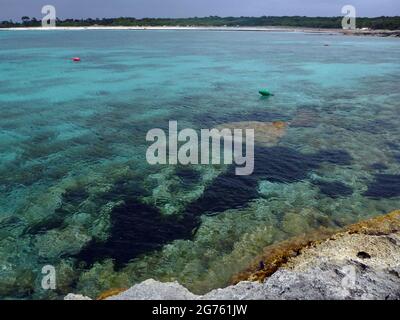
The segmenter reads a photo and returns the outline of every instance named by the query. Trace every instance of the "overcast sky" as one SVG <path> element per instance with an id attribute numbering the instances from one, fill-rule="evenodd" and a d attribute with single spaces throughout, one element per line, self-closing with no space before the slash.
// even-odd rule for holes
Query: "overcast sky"
<path id="1" fill-rule="evenodd" d="M 251 16 L 276 15 L 334 16 L 339 16 L 343 5 L 350 4 L 356 7 L 358 16 L 363 16 L 400 15 L 400 0 L 0 0 L 0 20 L 19 19 L 25 15 L 40 18 L 42 5 L 51 4 L 56 7 L 58 18 L 85 18 L 129 16 L 138 18 L 145 17 L 184 17 L 216 15 L 221 16 Z"/>

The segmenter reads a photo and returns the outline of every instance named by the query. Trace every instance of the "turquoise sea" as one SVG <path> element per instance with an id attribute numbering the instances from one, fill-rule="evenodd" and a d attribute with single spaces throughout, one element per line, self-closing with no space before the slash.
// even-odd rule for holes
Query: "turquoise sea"
<path id="1" fill-rule="evenodd" d="M 240 271 L 267 245 L 322 227 L 339 227 L 400 208 L 400 40 L 392 38 L 269 32 L 175 31 L 0 31 L 0 298 L 57 299 L 69 292 L 78 292 L 94 297 L 108 289 L 125 288 L 149 278 L 165 281 L 177 280 L 193 291 L 199 293 L 227 285 L 234 274 Z M 149 166 L 145 160 L 147 130 L 154 128 L 167 128 L 169 120 L 177 120 L 180 128 L 210 128 L 228 123 L 246 121 L 285 122 L 286 128 L 280 139 L 269 145 L 255 146 L 256 169 L 252 177 L 233 176 L 231 166 Z M 42 290 L 42 269 L 44 265 L 53 265 L 57 273 L 57 290 Z M 268 98 L 259 97 L 258 90 L 265 87 L 276 95 Z M 83 59 L 79 64 L 70 61 L 75 55 Z"/>

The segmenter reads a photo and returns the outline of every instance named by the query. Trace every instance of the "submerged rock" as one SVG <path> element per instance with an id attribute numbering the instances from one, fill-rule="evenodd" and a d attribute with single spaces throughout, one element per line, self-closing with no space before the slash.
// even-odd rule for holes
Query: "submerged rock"
<path id="1" fill-rule="evenodd" d="M 254 129 L 255 137 L 255 143 L 262 146 L 268 147 L 276 145 L 279 141 L 286 133 L 287 123 L 282 121 L 267 122 L 253 121 L 244 121 L 240 122 L 225 123 L 215 127 L 220 130 L 225 128 L 230 130 L 239 129 L 243 130 L 244 133 L 246 129 Z"/>

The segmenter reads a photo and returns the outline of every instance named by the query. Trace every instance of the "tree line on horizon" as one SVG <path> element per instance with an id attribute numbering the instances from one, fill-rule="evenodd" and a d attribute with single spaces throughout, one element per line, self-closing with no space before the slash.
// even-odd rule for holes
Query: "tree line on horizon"
<path id="1" fill-rule="evenodd" d="M 228 17 L 211 16 L 207 17 L 179 18 L 148 18 L 138 19 L 129 17 L 94 19 L 90 18 L 84 19 L 57 19 L 57 26 L 68 27 L 97 26 L 182 26 L 224 27 L 253 27 L 264 26 L 295 27 L 318 28 L 341 28 L 341 24 L 343 17 L 316 17 L 294 16 L 283 16 L 279 17 L 273 16 L 251 17 Z M 357 28 L 383 29 L 394 30 L 400 29 L 400 16 L 387 17 L 386 16 L 370 18 L 362 17 L 356 19 Z M 8 21 L 4 21 L 0 22 L 0 28 L 17 27 L 37 27 L 41 26 L 41 20 L 24 16 L 20 22 Z"/>

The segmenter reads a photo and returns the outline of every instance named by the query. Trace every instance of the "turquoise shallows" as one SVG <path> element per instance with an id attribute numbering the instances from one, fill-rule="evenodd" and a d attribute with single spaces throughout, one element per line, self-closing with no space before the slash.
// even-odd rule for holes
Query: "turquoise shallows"
<path id="1" fill-rule="evenodd" d="M 267 245 L 321 227 L 337 227 L 400 208 L 400 199 L 384 192 L 400 173 L 399 79 L 400 71 L 400 39 L 296 33 L 180 31 L 110 31 L 0 31 L 0 298 L 58 298 L 71 291 L 95 296 L 104 290 L 125 287 L 148 278 L 166 281 L 176 280 L 195 292 L 202 292 L 228 284 L 231 276 L 239 271 Z M 147 131 L 153 128 L 167 129 L 169 119 L 178 121 L 179 128 L 209 128 L 226 123 L 252 121 L 265 122 L 282 121 L 287 125 L 283 137 L 263 151 L 270 153 L 262 168 L 270 169 L 269 175 L 261 175 L 252 181 L 231 179 L 227 166 L 149 166 L 145 159 Z M 41 290 L 41 268 L 49 263 L 57 269 L 57 291 Z M 204 208 L 187 209 L 193 204 L 209 205 L 222 203 L 219 211 L 201 215 L 195 224 L 189 212 L 201 212 Z M 118 243 L 118 232 L 131 230 L 143 233 L 142 242 Z M 272 99 L 261 99 L 256 90 L 265 83 L 275 95 Z M 91 244 L 94 264 L 83 265 L 80 257 Z M 116 269 L 113 261 L 117 254 L 133 259 Z M 105 250 L 110 242 L 127 252 Z M 377 197 L 367 197 L 366 192 L 375 180 L 373 193 Z M 352 161 L 339 161 L 347 153 Z M 82 61 L 74 64 L 71 57 L 80 57 Z M 129 245 L 139 254 L 132 256 Z"/>

